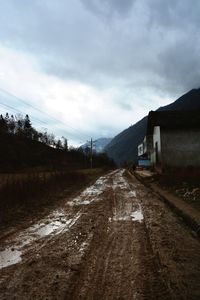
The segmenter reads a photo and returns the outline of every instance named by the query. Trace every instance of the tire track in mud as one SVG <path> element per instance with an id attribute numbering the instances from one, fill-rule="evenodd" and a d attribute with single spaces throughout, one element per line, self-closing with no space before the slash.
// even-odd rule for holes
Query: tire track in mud
<path id="1" fill-rule="evenodd" d="M 98 212 L 102 211 L 101 206 L 104 192 L 109 188 L 110 177 L 118 171 L 115 171 L 99 178 L 94 184 L 87 188 L 78 196 L 72 199 L 66 199 L 66 203 L 62 208 L 63 215 L 61 222 L 59 220 L 59 227 L 61 224 L 61 229 L 52 232 L 41 238 L 38 235 L 38 230 L 43 229 L 53 221 L 57 222 L 57 217 L 54 212 L 35 225 L 22 232 L 15 233 L 5 240 L 2 247 L 10 247 L 11 251 L 11 255 L 16 254 L 11 250 L 20 247 L 23 251 L 22 260 L 10 266 L 0 269 L 0 298 L 3 299 L 50 299 L 61 299 L 67 288 L 71 277 L 77 274 L 82 262 L 84 255 L 87 255 L 87 250 L 93 236 L 93 229 L 102 217 L 98 218 Z M 29 238 L 28 233 L 34 234 L 34 240 L 30 239 L 30 243 L 26 246 L 26 238 Z"/>
<path id="2" fill-rule="evenodd" d="M 118 170 L 98 179 L 95 184 L 85 190 L 77 197 L 73 199 L 68 199 L 64 208 L 66 215 L 73 219 L 77 213 L 81 212 L 80 216 L 68 230 L 61 231 L 58 235 L 49 237 L 35 243 L 26 255 L 24 262 L 1 270 L 2 278 L 0 282 L 0 292 L 3 300 L 19 299 L 56 300 L 65 299 L 76 300 L 81 299 L 90 300 L 141 300 L 145 299 L 152 300 L 166 300 L 170 299 L 195 300 L 200 299 L 200 288 L 196 282 L 200 275 L 200 264 L 199 243 L 189 235 L 170 211 L 138 181 L 123 170 Z"/>
<path id="3" fill-rule="evenodd" d="M 110 201 L 111 204 L 107 219 L 104 219 L 102 225 L 98 226 L 91 243 L 89 252 L 83 266 L 78 279 L 72 286 L 65 299 L 139 299 L 164 299 L 171 299 L 170 293 L 160 277 L 152 250 L 149 239 L 147 237 L 145 224 L 141 219 L 134 221 L 132 217 L 132 211 L 137 210 L 140 203 L 136 195 L 129 197 L 131 188 L 127 180 L 123 176 L 123 172 L 115 174 L 112 184 L 112 190 L 105 201 Z"/>
<path id="4" fill-rule="evenodd" d="M 188 299 L 196 300 L 200 300 L 200 284 L 199 280 L 200 276 L 200 262 L 199 241 L 191 235 L 188 230 L 170 209 L 156 197 L 150 193 L 150 195 L 152 201 L 151 205 L 144 198 L 144 212 L 146 221 L 147 235 L 154 256 L 155 264 L 159 270 L 162 280 L 170 292 L 172 299 L 176 300 L 179 299 L 190 300 Z"/>
<path id="5" fill-rule="evenodd" d="M 154 260 L 155 269 L 157 269 L 164 286 L 167 287 L 172 299 L 177 300 L 177 299 L 186 300 L 200 300 L 200 261 L 199 240 L 193 236 L 188 228 L 183 225 L 182 220 L 178 219 L 176 214 L 155 194 L 149 189 L 139 182 L 137 181 L 135 177 L 129 174 L 133 183 L 138 182 L 137 189 L 138 194 L 141 199 L 144 217 L 144 220 L 146 235 Z"/>
<path id="6" fill-rule="evenodd" d="M 29 249 L 33 247 L 39 240 L 40 246 L 36 249 L 41 249 L 53 239 L 59 238 L 61 234 L 70 229 L 77 221 L 81 216 L 87 205 L 91 205 L 93 202 L 97 202 L 101 199 L 101 195 L 107 188 L 110 177 L 114 175 L 118 171 L 113 171 L 108 174 L 97 179 L 95 183 L 87 188 L 78 196 L 66 202 L 65 207 L 57 209 L 34 225 L 21 231 L 16 231 L 11 234 L 7 234 L 6 238 L 2 239 L 2 242 L 0 248 L 0 269 L 4 268 L 22 261 L 22 257 L 27 253 Z"/>

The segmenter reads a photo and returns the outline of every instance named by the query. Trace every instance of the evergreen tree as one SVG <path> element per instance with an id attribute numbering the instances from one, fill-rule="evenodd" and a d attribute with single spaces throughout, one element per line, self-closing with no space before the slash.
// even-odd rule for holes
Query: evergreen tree
<path id="1" fill-rule="evenodd" d="M 6 123 L 8 124 L 9 122 L 9 115 L 10 114 L 6 113 L 5 118 Z"/>
<path id="2" fill-rule="evenodd" d="M 22 134 L 23 136 L 23 124 L 22 120 L 18 120 L 17 123 L 17 134 L 21 136 Z"/>
<path id="3" fill-rule="evenodd" d="M 16 125 L 15 120 L 13 115 L 11 115 L 10 119 L 9 117 L 8 125 L 8 129 L 9 133 L 14 134 L 15 134 Z"/>
<path id="4" fill-rule="evenodd" d="M 62 143 L 60 139 L 58 139 L 56 143 L 56 149 L 62 149 Z"/>
<path id="5" fill-rule="evenodd" d="M 20 114 L 18 114 L 15 116 L 16 120 L 16 134 L 20 136 L 23 136 L 24 120 L 22 115 Z"/>
<path id="6" fill-rule="evenodd" d="M 29 117 L 28 114 L 27 114 L 24 119 L 24 128 L 23 128 L 25 136 L 29 138 L 32 138 L 32 125 Z"/>
<path id="7" fill-rule="evenodd" d="M 64 151 L 68 151 L 68 140 L 63 136 L 62 135 L 63 143 L 63 149 Z"/>
<path id="8" fill-rule="evenodd" d="M 8 127 L 5 119 L 1 113 L 0 120 L 0 134 L 6 134 L 8 131 Z"/>

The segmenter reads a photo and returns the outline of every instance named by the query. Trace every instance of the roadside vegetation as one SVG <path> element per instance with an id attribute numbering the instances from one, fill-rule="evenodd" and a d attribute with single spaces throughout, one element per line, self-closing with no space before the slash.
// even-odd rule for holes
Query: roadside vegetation
<path id="1" fill-rule="evenodd" d="M 28 115 L 24 116 L 15 116 L 7 114 L 0 116 L 0 211 L 0 227 L 9 226 L 18 222 L 22 222 L 27 218 L 32 218 L 35 214 L 44 212 L 51 208 L 64 198 L 69 196 L 77 192 L 106 171 L 115 167 L 113 162 L 103 153 L 100 154 L 92 153 L 93 163 L 93 169 L 90 169 L 91 163 L 91 152 L 85 152 L 81 149 L 69 148 L 65 137 L 58 139 L 52 134 L 38 132 L 32 125 Z"/>
<path id="2" fill-rule="evenodd" d="M 86 152 L 81 148 L 68 147 L 67 137 L 62 137 L 62 139 L 57 138 L 52 134 L 37 131 L 32 125 L 31 121 L 28 115 L 24 117 L 21 115 L 13 116 L 6 113 L 6 116 L 0 115 L 0 173 L 16 173 L 24 171 L 27 172 L 35 170 L 38 171 L 43 171 L 72 170 L 86 168 L 90 168 L 91 152 Z M 112 166 L 115 164 L 104 153 L 98 154 L 93 151 L 93 167 Z"/>
<path id="3" fill-rule="evenodd" d="M 0 228 L 3 229 L 9 226 L 15 225 L 19 223 L 23 224 L 25 220 L 31 219 L 46 213 L 61 203 L 67 197 L 74 195 L 84 187 L 97 179 L 101 175 L 106 172 L 106 169 L 97 168 L 99 169 L 90 169 L 78 170 L 70 172 L 56 172 L 24 174 L 21 176 L 17 174 L 7 176 L 3 181 L 0 188 Z"/>

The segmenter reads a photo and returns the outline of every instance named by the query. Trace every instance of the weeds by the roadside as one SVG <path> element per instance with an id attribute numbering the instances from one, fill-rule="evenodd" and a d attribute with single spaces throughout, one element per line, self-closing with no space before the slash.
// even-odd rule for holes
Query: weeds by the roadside
<path id="1" fill-rule="evenodd" d="M 84 174 L 78 173 L 72 173 L 54 172 L 56 173 L 51 173 L 51 175 L 43 173 L 44 174 L 30 174 L 26 176 L 28 177 L 22 178 L 9 178 L 4 183 L 0 190 L 0 196 L 1 198 L 0 203 L 0 207 L 11 207 L 21 205 L 29 205 L 36 201 L 35 197 L 39 195 L 47 195 L 52 192 L 56 190 L 64 184 L 68 185 L 77 182 L 86 180 Z"/>
<path id="2" fill-rule="evenodd" d="M 14 176 L 10 175 L 5 178 L 3 184 L 0 185 L 0 225 L 5 223 L 12 222 L 19 217 L 20 213 L 25 216 L 27 214 L 31 215 L 34 211 L 43 209 L 43 208 L 53 204 L 58 200 L 59 194 L 65 190 L 65 194 L 69 195 L 84 186 L 88 183 L 94 178 L 96 178 L 99 174 L 103 172 L 102 170 L 94 170 L 94 172 L 83 170 L 85 171 L 79 170 L 81 171 L 64 172 L 38 173 L 28 174 L 25 176 Z"/>

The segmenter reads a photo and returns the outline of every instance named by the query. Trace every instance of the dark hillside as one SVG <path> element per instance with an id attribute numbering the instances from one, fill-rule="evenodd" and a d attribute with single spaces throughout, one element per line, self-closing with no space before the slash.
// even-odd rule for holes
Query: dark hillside
<path id="1" fill-rule="evenodd" d="M 28 168 L 34 168 L 39 167 L 54 170 L 58 169 L 64 166 L 68 163 L 72 164 L 78 168 L 84 161 L 82 153 L 77 153 L 76 159 L 74 153 L 66 152 L 59 149 L 56 149 L 44 144 L 41 142 L 29 139 L 25 137 L 19 137 L 15 135 L 0 135 L 0 172 L 12 172 Z"/>
<path id="2" fill-rule="evenodd" d="M 200 105 L 200 88 L 198 89 L 193 89 L 179 98 L 174 102 L 166 106 L 162 107 L 161 107 L 157 110 L 192 110 L 199 109 Z"/>
<path id="3" fill-rule="evenodd" d="M 51 171 L 60 170 L 71 171 L 77 169 L 89 168 L 91 164 L 90 162 L 91 158 L 90 151 L 87 155 L 83 150 L 72 148 L 68 149 L 67 139 L 62 136 L 62 140 L 55 138 L 53 134 L 49 134 L 46 132 L 38 132 L 32 125 L 28 115 L 26 115 L 24 119 L 23 116 L 17 117 L 6 113 L 6 116 L 0 115 L 0 173 L 4 172 L 11 173 L 22 171 L 34 171 L 47 170 Z M 113 162 L 108 158 L 106 154 L 100 153 L 93 153 L 93 167 L 113 166 Z"/>
<path id="4" fill-rule="evenodd" d="M 124 163 L 128 161 L 134 161 L 133 157 L 137 157 L 137 148 L 138 144 L 142 142 L 144 136 L 145 136 L 147 121 L 147 117 L 144 117 L 144 118 L 132 126 L 122 132 L 118 135 L 107 145 L 105 149 L 107 154 L 119 165 Z"/>
<path id="5" fill-rule="evenodd" d="M 105 149 L 108 156 L 115 160 L 118 165 L 125 163 L 123 162 L 128 162 L 132 161 L 136 163 L 137 161 L 137 148 L 138 144 L 140 144 L 144 137 L 146 132 L 147 116 L 132 126 L 125 130 L 119 134 L 107 145 Z M 161 107 L 157 110 L 192 110 L 200 108 L 200 88 L 198 89 L 194 89 L 185 94 L 179 98 L 175 102 L 163 107 Z"/>

